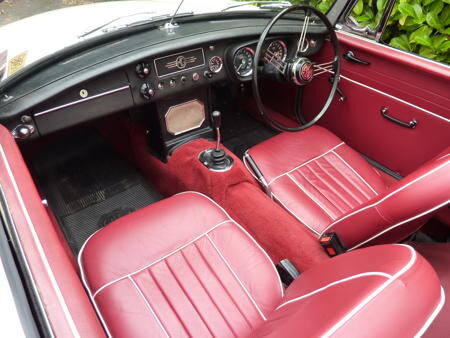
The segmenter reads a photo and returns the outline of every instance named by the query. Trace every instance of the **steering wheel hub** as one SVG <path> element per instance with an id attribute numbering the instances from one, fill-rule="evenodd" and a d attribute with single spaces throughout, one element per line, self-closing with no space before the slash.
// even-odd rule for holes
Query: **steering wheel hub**
<path id="1" fill-rule="evenodd" d="M 295 60 L 290 68 L 290 77 L 293 82 L 297 85 L 302 86 L 300 85 L 305 85 L 311 82 L 314 76 L 314 69 L 313 64 L 308 58 L 302 57 Z"/>

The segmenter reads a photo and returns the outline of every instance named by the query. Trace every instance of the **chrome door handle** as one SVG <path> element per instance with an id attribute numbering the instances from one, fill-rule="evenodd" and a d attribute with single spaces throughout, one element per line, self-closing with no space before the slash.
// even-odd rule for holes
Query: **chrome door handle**
<path id="1" fill-rule="evenodd" d="M 370 65 L 370 62 L 362 60 L 356 57 L 353 51 L 347 51 L 343 56 L 344 59 L 350 62 L 358 63 L 361 64 L 366 65 Z"/>
<path id="2" fill-rule="evenodd" d="M 382 116 L 390 121 L 400 125 L 404 127 L 412 129 L 416 127 L 418 123 L 415 119 L 414 121 L 414 119 L 408 122 L 405 122 L 398 119 L 388 114 L 388 109 L 387 107 L 383 107 L 380 111 Z"/>

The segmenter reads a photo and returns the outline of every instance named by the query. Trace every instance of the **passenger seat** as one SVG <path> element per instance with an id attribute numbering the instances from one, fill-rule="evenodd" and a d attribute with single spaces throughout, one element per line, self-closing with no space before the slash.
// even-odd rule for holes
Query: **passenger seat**
<path id="1" fill-rule="evenodd" d="M 382 245 L 357 250 L 335 257 L 304 272 L 284 291 L 273 263 L 258 243 L 217 204 L 203 194 L 186 192 L 161 201 L 119 219 L 91 236 L 80 251 L 79 260 L 83 281 L 107 333 L 115 337 L 210 337 L 242 337 L 246 336 L 269 337 L 368 337 L 410 337 L 423 334 L 440 310 L 445 300 L 438 277 L 426 260 L 407 245 Z"/>

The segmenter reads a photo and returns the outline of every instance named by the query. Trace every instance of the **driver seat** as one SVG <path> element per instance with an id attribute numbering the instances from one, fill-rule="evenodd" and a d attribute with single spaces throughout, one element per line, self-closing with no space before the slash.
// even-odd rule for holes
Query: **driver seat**
<path id="1" fill-rule="evenodd" d="M 397 242 L 418 230 L 431 216 L 450 203 L 450 146 L 442 153 L 401 180 L 387 187 L 379 172 L 354 150 L 328 130 L 319 126 L 313 126 L 303 131 L 295 133 L 281 133 L 249 149 L 244 157 L 245 164 L 256 164 L 260 182 L 267 193 L 319 239 L 325 233 L 336 233 L 346 250 L 368 245 Z"/>

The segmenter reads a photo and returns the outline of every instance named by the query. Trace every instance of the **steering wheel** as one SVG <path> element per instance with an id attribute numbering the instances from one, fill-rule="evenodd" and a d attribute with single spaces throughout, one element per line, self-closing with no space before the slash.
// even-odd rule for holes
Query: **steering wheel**
<path id="1" fill-rule="evenodd" d="M 284 131 L 294 132 L 306 129 L 317 123 L 319 119 L 323 116 L 331 104 L 337 89 L 340 73 L 339 43 L 334 28 L 326 16 L 313 7 L 307 6 L 292 6 L 278 13 L 268 24 L 263 31 L 259 39 L 254 56 L 252 83 L 252 87 L 257 106 L 262 117 L 271 125 L 275 128 Z M 316 116 L 308 122 L 297 127 L 288 127 L 271 118 L 267 113 L 260 94 L 258 83 L 259 72 L 265 68 L 259 66 L 264 48 L 266 38 L 272 28 L 280 18 L 293 11 L 304 11 L 305 14 L 295 55 L 290 59 L 285 61 L 278 55 L 268 50 L 265 50 L 264 61 L 275 69 L 281 79 L 297 86 L 306 86 L 317 76 L 325 73 L 329 73 L 333 75 L 331 82 L 331 89 L 325 104 Z M 334 53 L 333 60 L 319 64 L 315 64 L 306 57 L 301 55 L 305 48 L 306 37 L 312 14 L 318 17 L 327 27 Z"/>

